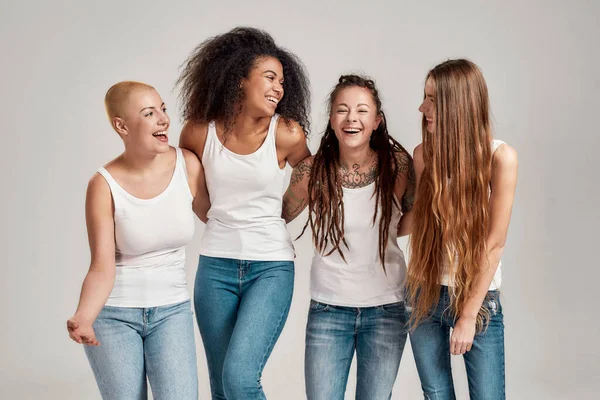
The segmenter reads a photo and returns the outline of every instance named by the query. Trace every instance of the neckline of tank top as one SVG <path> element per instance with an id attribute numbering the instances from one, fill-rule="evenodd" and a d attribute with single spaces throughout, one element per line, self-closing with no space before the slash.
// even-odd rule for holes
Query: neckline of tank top
<path id="1" fill-rule="evenodd" d="M 253 152 L 248 154 L 242 154 L 236 153 L 226 147 L 221 141 L 218 136 L 216 128 L 216 124 L 214 120 L 210 122 L 210 126 L 213 130 L 215 139 L 217 144 L 228 154 L 234 157 L 239 158 L 249 158 L 255 156 L 265 148 L 270 134 L 272 129 L 277 129 L 274 125 L 279 118 L 279 114 L 274 114 L 271 118 L 270 122 L 268 127 L 267 134 L 264 139 L 260 146 Z"/>
<path id="2" fill-rule="evenodd" d="M 149 204 L 154 203 L 158 201 L 168 193 L 173 185 L 176 178 L 177 171 L 179 167 L 180 161 L 180 153 L 176 147 L 176 160 L 174 169 L 169 182 L 167 186 L 164 190 L 157 195 L 151 198 L 147 199 L 140 198 L 133 195 L 123 188 L 109 172 L 103 167 L 101 169 L 105 171 L 110 177 L 113 183 L 124 196 L 133 201 L 142 204 Z"/>
<path id="3" fill-rule="evenodd" d="M 372 187 L 375 183 L 375 180 L 367 185 L 361 187 L 355 188 L 350 188 L 344 187 L 342 184 L 342 188 L 344 191 L 357 192 L 366 190 Z"/>

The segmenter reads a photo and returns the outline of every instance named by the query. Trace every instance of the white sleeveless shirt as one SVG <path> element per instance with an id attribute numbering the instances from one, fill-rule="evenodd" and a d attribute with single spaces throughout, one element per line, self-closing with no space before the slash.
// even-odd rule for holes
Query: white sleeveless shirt
<path id="1" fill-rule="evenodd" d="M 140 199 L 130 194 L 121 187 L 104 167 L 97 170 L 108 183 L 113 197 L 114 207 L 116 262 L 116 274 L 114 286 L 106 304 L 108 306 L 146 308 L 178 303 L 189 299 L 185 266 L 185 246 L 192 238 L 195 228 L 194 214 L 192 210 L 193 197 L 188 184 L 185 160 L 181 150 L 176 148 L 177 161 L 170 183 L 162 193 L 151 199 Z"/>
<path id="2" fill-rule="evenodd" d="M 488 290 L 497 290 L 500 288 L 502 279 L 501 272 L 501 266 L 502 264 L 500 260 L 499 262 L 497 270 Z M 447 263 L 442 276 L 440 284 L 444 286 L 448 286 L 452 287 L 453 285 L 448 272 Z M 492 156 L 500 145 L 505 144 L 505 142 L 498 140 L 492 140 Z"/>
<path id="3" fill-rule="evenodd" d="M 276 148 L 276 131 L 279 115 L 275 114 L 271 119 L 265 140 L 255 152 L 247 155 L 241 155 L 228 150 L 218 139 L 214 121 L 209 123 L 207 137 L 202 158 L 211 205 L 207 215 L 208 219 L 202 239 L 200 251 L 201 255 L 242 260 L 271 261 L 294 261 L 294 252 L 290 235 L 281 216 L 285 173 L 279 166 Z"/>
<path id="4" fill-rule="evenodd" d="M 349 250 L 343 244 L 341 248 L 347 263 L 343 260 L 337 251 L 325 256 L 332 249 L 330 243 L 322 254 L 315 250 L 312 262 L 310 286 L 312 299 L 326 304 L 351 307 L 372 307 L 397 302 L 404 300 L 404 281 L 406 273 L 406 266 L 404 255 L 397 242 L 397 227 L 402 213 L 396 206 L 392 206 L 392 213 L 385 256 L 385 272 L 381 263 L 379 252 L 379 223 L 381 216 L 381 207 L 378 213 L 377 221 L 373 225 L 373 215 L 376 205 L 375 182 L 364 187 L 353 189 L 343 188 L 344 216 L 344 233 Z"/>

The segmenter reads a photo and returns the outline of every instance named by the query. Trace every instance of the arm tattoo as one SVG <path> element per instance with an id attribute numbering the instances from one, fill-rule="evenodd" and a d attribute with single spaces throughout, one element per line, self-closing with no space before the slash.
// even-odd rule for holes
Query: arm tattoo
<path id="1" fill-rule="evenodd" d="M 405 192 L 401 200 L 401 205 L 403 213 L 406 213 L 411 211 L 413 207 L 416 187 L 416 176 L 413 163 L 410 159 L 406 154 L 402 153 L 398 158 L 398 162 L 399 166 L 398 175 L 405 173 L 407 174 L 408 182 Z"/>
<path id="2" fill-rule="evenodd" d="M 294 168 L 291 176 L 290 183 L 289 185 L 292 186 L 297 184 L 302 181 L 302 180 L 305 175 L 309 175 L 311 170 L 311 166 L 306 162 L 302 161 Z"/>
<path id="3" fill-rule="evenodd" d="M 293 220 L 303 211 L 307 204 L 305 199 L 298 198 L 294 193 L 290 193 L 290 200 L 284 200 L 283 205 L 282 216 L 286 222 L 290 222 Z"/>
<path id="4" fill-rule="evenodd" d="M 293 220 L 303 211 L 307 204 L 307 199 L 303 198 L 297 194 L 297 186 L 303 183 L 305 176 L 310 176 L 311 166 L 308 162 L 303 161 L 296 165 L 296 166 L 293 170 L 289 186 L 283 198 L 282 211 L 282 216 L 286 222 L 290 222 Z"/>

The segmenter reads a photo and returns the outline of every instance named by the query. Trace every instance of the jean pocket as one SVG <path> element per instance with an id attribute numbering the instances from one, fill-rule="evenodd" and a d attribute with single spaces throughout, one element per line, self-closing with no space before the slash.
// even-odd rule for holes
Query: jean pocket
<path id="1" fill-rule="evenodd" d="M 309 310 L 312 313 L 317 313 L 327 311 L 330 307 L 330 305 L 316 301 L 311 299 L 310 303 Z"/>
<path id="2" fill-rule="evenodd" d="M 377 308 L 385 314 L 400 317 L 405 317 L 406 315 L 406 309 L 405 305 L 403 301 L 399 302 L 387 304 L 386 304 L 378 306 Z"/>

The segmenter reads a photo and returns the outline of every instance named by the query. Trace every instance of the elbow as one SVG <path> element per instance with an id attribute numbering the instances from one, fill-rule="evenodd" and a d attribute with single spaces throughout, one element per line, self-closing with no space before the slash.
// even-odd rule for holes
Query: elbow
<path id="1" fill-rule="evenodd" d="M 492 254 L 493 253 L 499 254 L 501 255 L 503 253 L 505 245 L 505 240 L 497 240 L 499 241 L 495 241 L 488 243 L 487 248 L 488 253 Z"/>
<path id="2" fill-rule="evenodd" d="M 114 260 L 113 262 L 107 261 L 93 261 L 90 266 L 89 270 L 88 275 L 93 275 L 99 277 L 104 280 L 114 281 L 116 274 L 116 270 Z"/>

